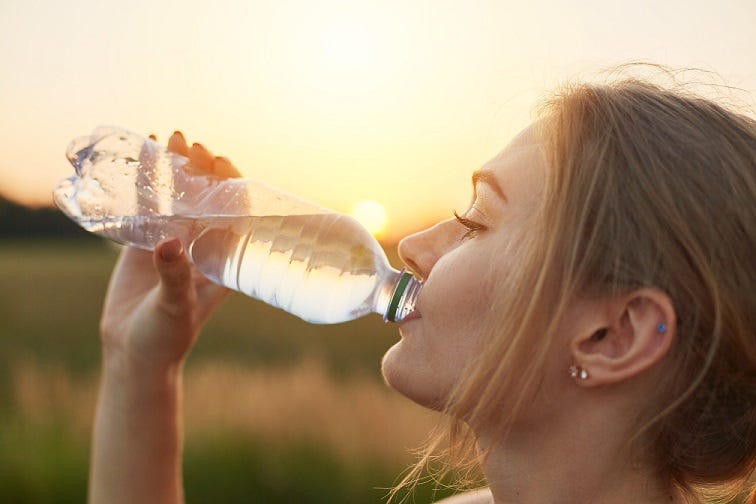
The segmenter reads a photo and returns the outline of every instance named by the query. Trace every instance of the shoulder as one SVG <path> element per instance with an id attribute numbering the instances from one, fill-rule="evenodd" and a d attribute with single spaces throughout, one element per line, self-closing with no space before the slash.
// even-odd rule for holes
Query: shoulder
<path id="1" fill-rule="evenodd" d="M 436 504 L 493 504 L 493 497 L 489 488 L 485 488 L 477 490 L 471 491 L 449 497 L 437 502 Z"/>

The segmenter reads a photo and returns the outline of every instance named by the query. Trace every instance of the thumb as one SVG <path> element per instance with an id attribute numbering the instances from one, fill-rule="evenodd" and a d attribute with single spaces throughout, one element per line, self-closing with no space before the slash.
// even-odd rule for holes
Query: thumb
<path id="1" fill-rule="evenodd" d="M 184 303 L 191 300 L 194 295 L 191 267 L 181 242 L 178 238 L 171 238 L 162 241 L 156 246 L 154 254 L 154 263 L 160 278 L 160 300 L 168 307 L 181 310 L 187 307 Z"/>

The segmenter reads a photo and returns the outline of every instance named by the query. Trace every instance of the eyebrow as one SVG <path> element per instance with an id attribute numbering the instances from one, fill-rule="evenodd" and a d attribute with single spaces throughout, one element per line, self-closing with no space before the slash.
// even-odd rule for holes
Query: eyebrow
<path id="1" fill-rule="evenodd" d="M 493 173 L 489 170 L 481 169 L 474 172 L 473 171 L 472 178 L 473 189 L 476 190 L 478 183 L 485 183 L 491 187 L 506 203 L 508 200 L 497 180 Z"/>

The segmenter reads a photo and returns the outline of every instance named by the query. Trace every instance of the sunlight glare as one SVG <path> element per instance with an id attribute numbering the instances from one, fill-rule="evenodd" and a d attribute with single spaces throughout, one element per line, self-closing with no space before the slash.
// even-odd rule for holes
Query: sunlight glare
<path id="1" fill-rule="evenodd" d="M 383 205 L 373 200 L 361 200 L 355 204 L 351 211 L 350 215 L 362 224 L 369 232 L 375 236 L 380 234 L 385 228 L 387 223 L 387 214 Z"/>
<path id="2" fill-rule="evenodd" d="M 402 59 L 401 39 L 396 26 L 382 16 L 380 10 L 354 7 L 343 11 L 325 13 L 313 12 L 316 22 L 303 15 L 302 24 L 295 27 L 290 42 L 298 63 L 293 71 L 295 80 L 306 82 L 309 87 L 322 93 L 331 94 L 336 98 L 373 96 L 383 84 L 397 72 L 396 66 Z"/>

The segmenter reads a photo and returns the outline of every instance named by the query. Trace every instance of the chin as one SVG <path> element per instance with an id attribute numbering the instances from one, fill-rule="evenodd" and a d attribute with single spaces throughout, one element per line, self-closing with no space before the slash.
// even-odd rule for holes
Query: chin
<path id="1" fill-rule="evenodd" d="M 446 401 L 444 394 L 440 394 L 438 376 L 434 376 L 427 367 L 420 365 L 407 356 L 400 340 L 387 351 L 382 360 L 381 370 L 385 382 L 392 388 L 417 404 L 434 410 L 441 411 Z"/>

